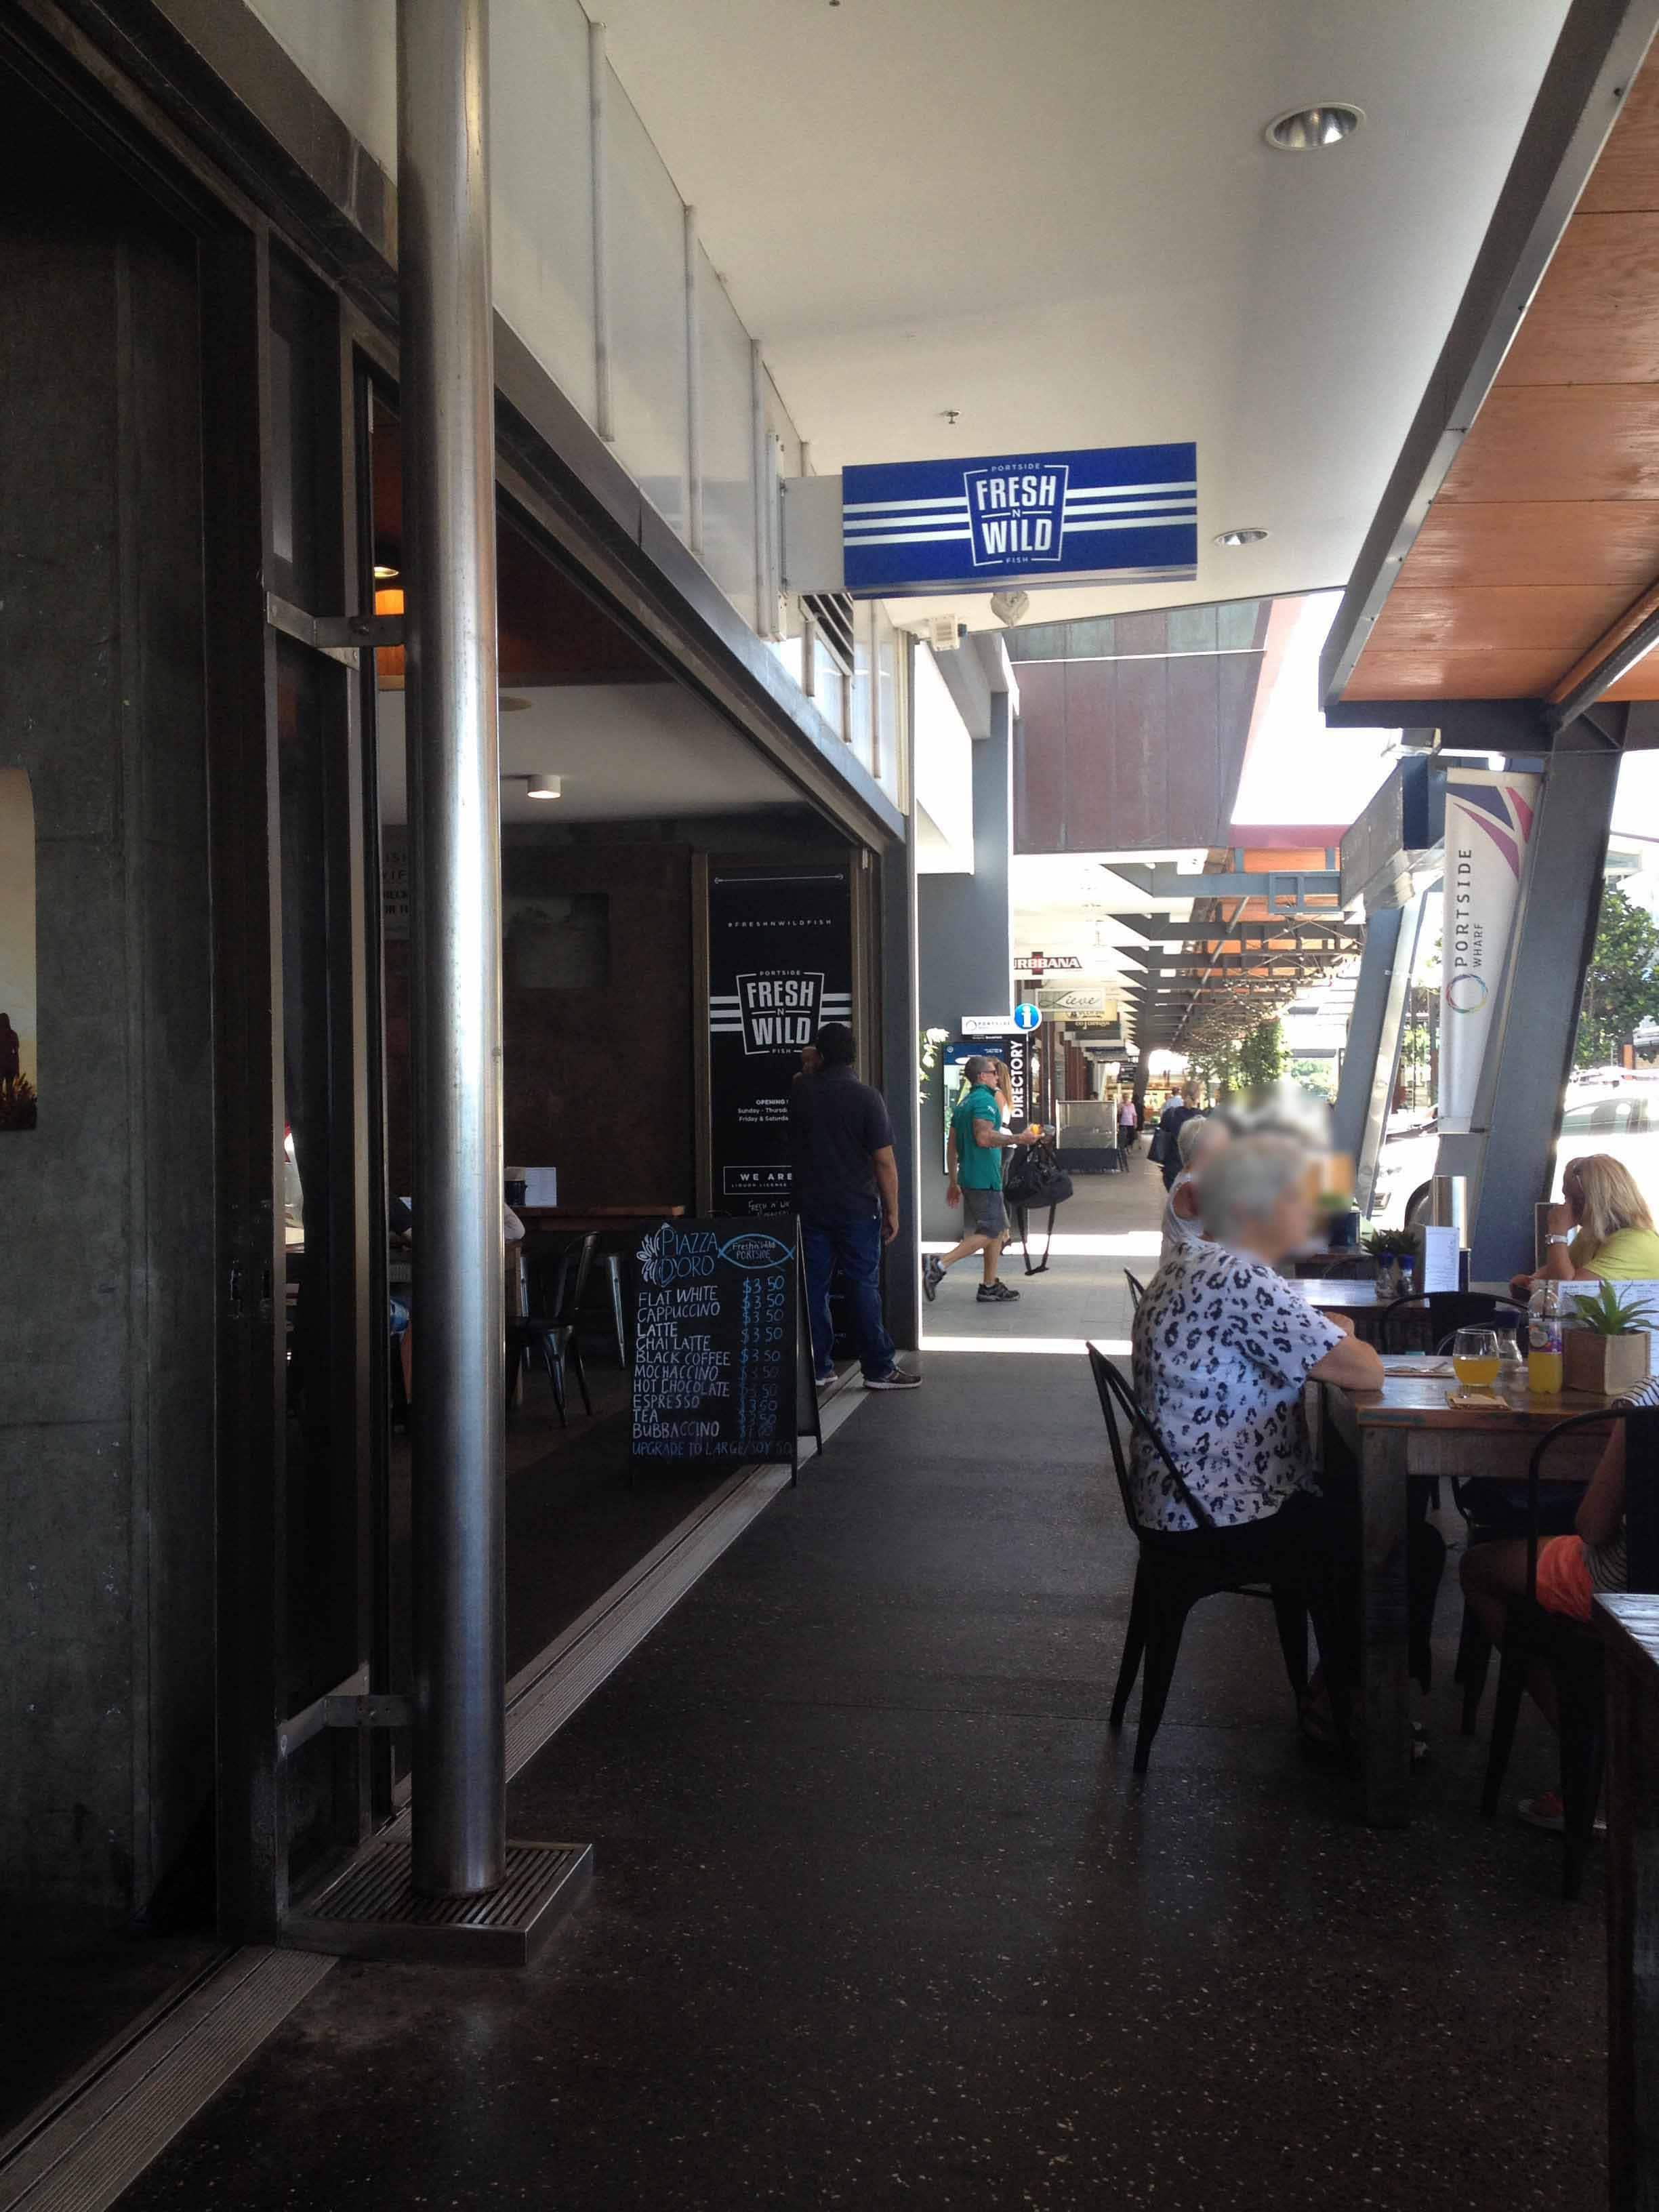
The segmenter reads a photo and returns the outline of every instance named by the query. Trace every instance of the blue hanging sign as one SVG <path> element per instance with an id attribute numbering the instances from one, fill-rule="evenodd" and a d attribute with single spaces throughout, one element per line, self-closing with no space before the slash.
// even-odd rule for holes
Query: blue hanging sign
<path id="1" fill-rule="evenodd" d="M 1196 447 L 1189 443 L 848 466 L 842 473 L 844 587 L 853 594 L 890 596 L 1093 580 L 1179 580 L 1195 575 L 1197 561 Z"/>

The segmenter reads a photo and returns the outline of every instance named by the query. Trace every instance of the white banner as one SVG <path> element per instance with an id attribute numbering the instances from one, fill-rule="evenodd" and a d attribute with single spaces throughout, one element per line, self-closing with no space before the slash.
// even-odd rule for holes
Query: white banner
<path id="1" fill-rule="evenodd" d="M 1541 779 L 1534 775 L 1459 769 L 1448 771 L 1445 820 L 1440 1044 L 1440 1133 L 1463 1133 L 1469 1130 L 1489 1028 L 1502 981 Z"/>

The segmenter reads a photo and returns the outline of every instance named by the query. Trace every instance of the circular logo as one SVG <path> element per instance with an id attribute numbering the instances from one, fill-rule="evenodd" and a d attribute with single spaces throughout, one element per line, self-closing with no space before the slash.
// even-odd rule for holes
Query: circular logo
<path id="1" fill-rule="evenodd" d="M 762 1269 L 775 1267 L 793 1256 L 792 1248 L 768 1232 L 750 1231 L 739 1234 L 719 1247 L 720 1258 L 739 1267 Z"/>
<path id="2" fill-rule="evenodd" d="M 1488 988 L 1483 977 L 1468 971 L 1462 971 L 1448 979 L 1445 988 L 1445 999 L 1449 1010 L 1457 1013 L 1467 1013 L 1477 1011 L 1484 1005 L 1488 994 Z"/>
<path id="3" fill-rule="evenodd" d="M 1017 1031 L 1026 1032 L 1036 1030 L 1040 1025 L 1042 1018 L 1039 1008 L 1034 1004 L 1028 1002 L 1017 1006 L 1013 1011 L 1013 1022 Z"/>

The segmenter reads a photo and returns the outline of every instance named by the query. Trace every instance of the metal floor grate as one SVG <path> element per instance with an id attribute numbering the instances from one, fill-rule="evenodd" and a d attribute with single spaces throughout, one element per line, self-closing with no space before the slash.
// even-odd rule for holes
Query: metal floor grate
<path id="1" fill-rule="evenodd" d="M 412 1886 L 412 1854 L 409 1842 L 395 1837 L 377 1844 L 284 1924 L 289 1942 L 356 1957 L 483 1964 L 523 1965 L 586 1893 L 592 1877 L 592 1852 L 587 1845 L 509 1844 L 504 1880 L 499 1889 L 481 1896 L 449 1898 L 424 1895 Z"/>

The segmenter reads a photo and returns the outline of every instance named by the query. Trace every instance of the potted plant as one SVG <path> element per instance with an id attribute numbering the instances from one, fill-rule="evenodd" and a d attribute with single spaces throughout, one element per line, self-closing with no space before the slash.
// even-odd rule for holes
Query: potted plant
<path id="1" fill-rule="evenodd" d="M 1617 1285 L 1604 1281 L 1578 1297 L 1563 1336 L 1565 1388 L 1621 1396 L 1638 1388 L 1648 1378 L 1653 1314 L 1649 1304 L 1638 1298 L 1622 1304 Z"/>
<path id="2" fill-rule="evenodd" d="M 1414 1260 L 1419 1243 L 1415 1231 L 1384 1228 L 1368 1231 L 1361 1239 L 1364 1250 L 1377 1262 L 1376 1285 L 1379 1296 L 1389 1297 L 1398 1296 L 1408 1287 L 1405 1272 Z"/>

